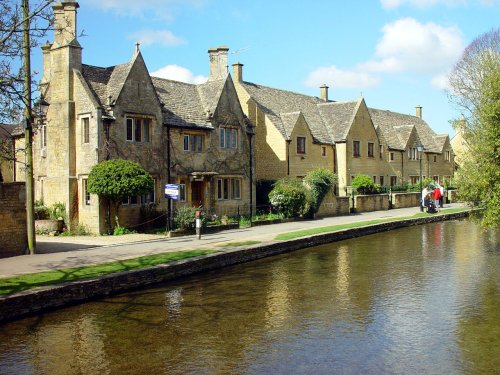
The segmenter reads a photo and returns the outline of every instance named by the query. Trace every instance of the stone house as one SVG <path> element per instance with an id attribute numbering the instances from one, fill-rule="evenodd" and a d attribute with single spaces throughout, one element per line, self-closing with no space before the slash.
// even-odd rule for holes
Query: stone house
<path id="1" fill-rule="evenodd" d="M 388 166 L 386 176 L 388 180 L 387 185 L 394 185 L 406 182 L 416 183 L 420 178 L 420 161 L 417 149 L 418 144 L 423 145 L 422 164 L 422 178 L 429 177 L 442 183 L 446 180 L 450 180 L 453 174 L 454 166 L 454 159 L 448 135 L 444 134 L 440 135 L 435 133 L 422 118 L 422 107 L 416 106 L 416 116 L 407 115 L 379 109 L 370 108 L 369 112 L 373 122 L 387 146 L 385 158 Z"/>
<path id="2" fill-rule="evenodd" d="M 358 174 L 365 174 L 371 176 L 373 181 L 381 185 L 394 185 L 406 182 L 414 182 L 419 179 L 420 165 L 415 146 L 420 143 L 424 146 L 423 177 L 429 176 L 441 182 L 453 175 L 453 156 L 447 135 L 436 135 L 421 117 L 421 106 L 416 117 L 367 107 L 364 97 L 354 101 L 336 102 L 328 99 L 328 87 L 324 84 L 320 89 L 320 96 L 316 97 L 268 87 L 243 80 L 243 65 L 239 63 L 233 65 L 233 76 L 242 108 L 255 127 L 256 181 L 275 180 L 288 176 L 301 178 L 310 170 L 317 167 L 323 167 L 331 170 L 338 175 L 337 195 L 350 195 L 352 179 Z"/>
<path id="3" fill-rule="evenodd" d="M 54 42 L 42 45 L 43 61 L 42 95 L 49 104 L 46 120 L 34 136 L 34 161 L 35 199 L 42 199 L 47 206 L 59 201 L 65 204 L 70 226 L 82 224 L 93 232 L 104 232 L 106 225 L 106 209 L 98 197 L 88 193 L 87 180 L 92 167 L 103 160 L 121 158 L 137 162 L 151 174 L 155 182 L 154 190 L 143 196 L 129 197 L 123 201 L 119 213 L 119 223 L 123 226 L 134 226 L 141 223 L 141 207 L 156 205 L 160 211 L 165 211 L 164 185 L 168 183 L 180 183 L 180 200 L 174 205 L 193 205 L 213 214 L 249 213 L 252 205 L 251 150 L 250 145 L 252 129 L 241 110 L 231 78 L 228 74 L 216 74 L 211 70 L 210 81 L 201 85 L 192 85 L 151 77 L 138 47 L 128 63 L 105 68 L 82 64 L 82 49 L 76 37 L 77 14 L 78 2 L 68 1 L 53 5 L 55 28 Z"/>

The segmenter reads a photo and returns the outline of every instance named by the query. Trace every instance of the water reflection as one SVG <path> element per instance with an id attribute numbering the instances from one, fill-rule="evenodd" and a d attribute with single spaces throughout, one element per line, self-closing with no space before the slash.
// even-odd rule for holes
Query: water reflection
<path id="1" fill-rule="evenodd" d="M 284 373 L 428 373 L 495 373 L 500 364 L 497 358 L 499 342 L 499 237 L 497 232 L 483 232 L 468 221 L 456 221 L 409 228 L 323 246 L 229 268 L 223 272 L 211 273 L 177 282 L 168 286 L 131 293 L 0 326 L 0 374 L 49 374 L 164 373 L 169 374 Z"/>

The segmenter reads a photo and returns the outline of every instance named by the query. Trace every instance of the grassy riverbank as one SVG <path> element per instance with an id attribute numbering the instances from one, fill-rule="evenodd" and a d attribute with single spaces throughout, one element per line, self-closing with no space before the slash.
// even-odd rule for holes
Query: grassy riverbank
<path id="1" fill-rule="evenodd" d="M 426 217 L 430 215 L 450 214 L 458 212 L 469 211 L 469 208 L 455 208 L 451 209 L 442 209 L 440 213 L 435 214 L 431 214 L 424 212 L 419 213 L 410 216 L 396 217 L 366 221 L 355 222 L 337 225 L 303 230 L 280 234 L 275 237 L 276 240 L 284 241 L 306 236 L 314 235 L 348 229 L 356 228 L 365 226 L 411 219 L 422 217 Z"/>
<path id="2" fill-rule="evenodd" d="M 51 285 L 55 285 L 66 282 L 96 277 L 121 272 L 141 269 L 171 262 L 208 254 L 216 252 L 216 250 L 194 250 L 192 251 L 184 251 L 172 252 L 117 261 L 103 264 L 62 269 L 37 273 L 22 275 L 8 278 L 0 279 L 0 295 L 10 294 L 41 286 Z"/>
<path id="3" fill-rule="evenodd" d="M 74 281 L 92 278 L 121 272 L 144 269 L 158 265 L 165 264 L 175 261 L 186 259 L 217 252 L 224 252 L 226 248 L 233 247 L 254 245 L 259 243 L 259 241 L 241 241 L 237 242 L 230 242 L 216 246 L 214 249 L 200 250 L 189 250 L 165 253 L 117 261 L 103 264 L 61 269 L 23 275 L 0 279 L 0 295 L 6 295 L 16 293 L 30 289 L 43 286 L 60 284 L 66 282 Z M 429 216 L 427 213 L 418 213 L 411 216 L 396 217 L 383 219 L 360 221 L 338 225 L 291 232 L 278 235 L 275 239 L 284 241 L 301 237 L 330 232 L 373 225 L 382 223 L 393 222 Z M 438 214 L 433 215 L 451 214 L 470 210 L 466 208 L 460 208 L 458 209 L 444 209 Z"/>

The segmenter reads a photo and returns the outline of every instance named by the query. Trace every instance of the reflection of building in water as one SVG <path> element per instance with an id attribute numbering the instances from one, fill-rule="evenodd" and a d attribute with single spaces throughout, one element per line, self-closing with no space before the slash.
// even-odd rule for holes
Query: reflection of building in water
<path id="1" fill-rule="evenodd" d="M 166 298 L 165 303 L 169 319 L 170 318 L 180 315 L 181 311 L 182 303 L 183 299 L 182 294 L 182 288 L 180 287 L 172 290 L 166 293 L 165 298 Z"/>
<path id="2" fill-rule="evenodd" d="M 289 278 L 285 262 L 276 262 L 276 266 L 273 267 L 269 284 L 268 293 L 265 300 L 266 304 L 265 319 L 266 325 L 269 330 L 273 330 L 280 327 L 285 323 L 290 312 L 289 287 Z"/>
<path id="3" fill-rule="evenodd" d="M 349 251 L 348 247 L 344 245 L 338 248 L 337 266 L 337 272 L 335 282 L 335 287 L 337 291 L 337 299 L 340 304 L 344 305 L 348 304 L 350 300 L 349 295 L 350 270 L 349 263 Z"/>
<path id="4" fill-rule="evenodd" d="M 35 373 L 46 374 L 103 374 L 110 373 L 108 362 L 103 341 L 103 335 L 100 330 L 93 317 L 89 315 L 85 315 L 76 321 L 70 321 L 65 324 L 58 322 L 53 325 L 43 325 L 37 334 L 36 339 L 32 341 L 34 347 L 33 351 L 37 353 L 33 365 Z"/>

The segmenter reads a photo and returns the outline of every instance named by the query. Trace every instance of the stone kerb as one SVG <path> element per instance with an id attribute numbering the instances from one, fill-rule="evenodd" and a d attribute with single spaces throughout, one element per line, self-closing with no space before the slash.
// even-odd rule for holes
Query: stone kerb
<path id="1" fill-rule="evenodd" d="M 372 195 L 358 195 L 354 196 L 354 211 L 358 213 L 362 212 L 381 211 L 389 209 L 389 194 L 374 194 Z"/>
<path id="2" fill-rule="evenodd" d="M 23 254 L 27 247 L 26 206 L 25 182 L 14 182 L 12 183 L 0 183 L 0 221 L 2 224 L 0 227 L 0 258 L 14 256 Z"/>
<path id="3" fill-rule="evenodd" d="M 419 192 L 399 192 L 397 193 L 392 193 L 391 196 L 392 208 L 396 209 L 397 208 L 418 207 L 420 203 L 420 197 L 421 197 Z"/>
<path id="4" fill-rule="evenodd" d="M 0 296 L 0 322 L 16 319 L 46 310 L 86 301 L 92 299 L 105 297 L 137 288 L 143 288 L 185 276 L 214 270 L 233 265 L 293 251 L 305 248 L 409 226 L 467 217 L 471 212 L 465 211 L 443 215 L 435 215 L 412 219 L 369 225 L 368 226 L 309 236 L 286 241 L 273 241 L 266 243 L 228 250 L 224 252 L 216 253 L 156 266 L 145 269 L 118 273 L 90 279 L 37 288 L 11 295 Z"/>

